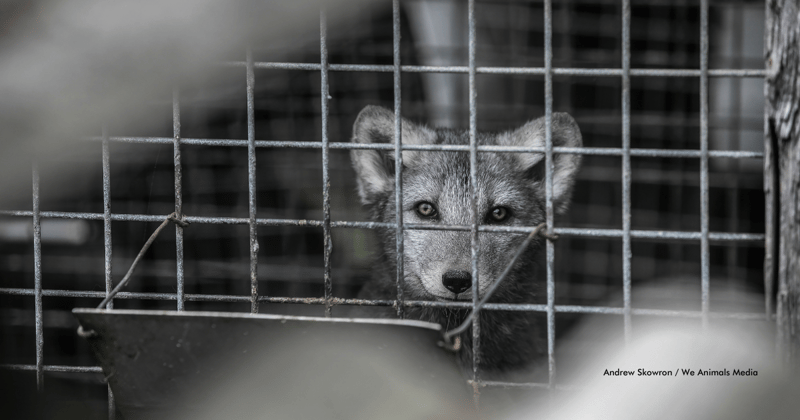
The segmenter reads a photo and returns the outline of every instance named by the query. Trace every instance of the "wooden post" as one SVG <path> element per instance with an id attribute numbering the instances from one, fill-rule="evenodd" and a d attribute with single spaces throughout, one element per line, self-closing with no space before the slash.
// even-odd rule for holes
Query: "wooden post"
<path id="1" fill-rule="evenodd" d="M 765 82 L 765 173 L 764 184 L 766 196 L 766 227 L 765 286 L 768 314 L 772 313 L 772 298 L 777 297 L 775 310 L 779 349 L 786 360 L 800 363 L 800 0 L 767 0 L 765 30 L 765 59 L 768 72 Z"/>

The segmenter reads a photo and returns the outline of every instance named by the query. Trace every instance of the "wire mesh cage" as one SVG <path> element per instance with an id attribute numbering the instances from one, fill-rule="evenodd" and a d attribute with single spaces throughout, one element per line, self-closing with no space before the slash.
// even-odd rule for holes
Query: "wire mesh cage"
<path id="1" fill-rule="evenodd" d="M 567 216 L 555 220 L 550 199 L 546 229 L 561 238 L 546 245 L 546 294 L 540 303 L 520 304 L 510 310 L 536 311 L 547 318 L 547 378 L 542 382 L 509 383 L 482 379 L 476 367 L 472 378 L 479 387 L 508 386 L 551 389 L 558 387 L 556 340 L 586 313 L 616 315 L 627 338 L 638 315 L 690 318 L 705 323 L 718 317 L 761 322 L 770 318 L 763 306 L 727 311 L 714 289 L 734 286 L 763 294 L 764 221 L 763 159 L 763 4 L 749 1 L 639 2 L 602 0 L 426 2 L 385 2 L 349 24 L 328 28 L 322 12 L 319 37 L 301 49 L 270 45 L 242 46 L 240 56 L 216 64 L 217 79 L 199 86 L 178 86 L 151 101 L 146 130 L 133 121 L 101 128 L 64 160 L 88 168 L 73 178 L 39 176 L 40 160 L 34 167 L 29 200 L 0 211 L 0 297 L 3 327 L 3 368 L 19 372 L 23 386 L 34 388 L 44 380 L 56 398 L 52 411 L 71 407 L 89 417 L 115 416 L 114 402 L 85 343 L 76 334 L 71 308 L 97 305 L 126 271 L 154 226 L 174 211 L 191 225 L 167 230 L 154 242 L 127 288 L 116 295 L 109 308 L 252 312 L 293 315 L 340 316 L 353 304 L 404 308 L 425 303 L 416 301 L 362 302 L 356 296 L 369 277 L 377 250 L 374 229 L 416 229 L 401 219 L 387 227 L 370 221 L 355 196 L 356 183 L 349 156 L 352 123 L 365 104 L 383 105 L 414 121 L 469 130 L 472 143 L 459 149 L 474 156 L 490 150 L 475 143 L 476 132 L 505 130 L 538 116 L 568 111 L 582 128 L 583 149 L 554 148 L 550 139 L 541 151 L 549 163 L 557 153 L 579 154 L 584 157 Z M 692 301 L 640 307 L 632 296 L 637 288 L 667 282 L 684 282 L 697 289 Z M 491 230 L 475 221 L 463 231 Z M 69 197 L 56 194 L 63 185 L 73 186 Z M 482 310 L 510 309 L 487 303 Z"/>

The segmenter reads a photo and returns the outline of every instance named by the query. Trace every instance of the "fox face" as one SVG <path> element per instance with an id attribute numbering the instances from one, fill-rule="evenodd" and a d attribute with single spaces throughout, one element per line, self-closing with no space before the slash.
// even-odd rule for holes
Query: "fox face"
<path id="1" fill-rule="evenodd" d="M 403 151 L 401 209 L 397 208 L 395 198 L 395 150 L 351 150 L 351 158 L 358 177 L 358 192 L 373 221 L 395 223 L 397 211 L 402 211 L 404 223 L 431 227 L 452 225 L 470 226 L 472 222 L 469 152 Z M 480 297 L 501 274 L 526 235 L 517 233 L 478 232 L 478 279 L 472 279 L 471 258 L 471 234 L 469 230 L 408 229 L 404 231 L 404 259 L 405 286 L 410 298 L 425 300 L 471 300 L 475 281 Z M 544 153 L 493 153 L 479 152 L 477 157 L 476 218 L 482 226 L 532 227 L 544 222 L 546 218 Z M 360 112 L 354 125 L 352 141 L 360 143 L 392 143 L 394 133 L 394 113 L 384 108 L 369 105 Z M 545 120 L 541 117 L 511 131 L 499 133 L 477 133 L 478 145 L 541 147 L 545 144 Z M 469 132 L 446 129 L 433 129 L 402 119 L 402 144 L 468 145 Z M 555 154 L 553 161 L 553 203 L 557 213 L 565 212 L 580 159 L 578 154 Z M 529 283 L 542 241 L 534 241 L 527 251 L 527 258 L 520 258 L 496 294 L 502 302 L 524 292 L 520 285 Z M 552 120 L 553 146 L 580 147 L 582 143 L 580 131 L 571 116 L 554 112 Z M 387 264 L 395 264 L 396 229 L 385 229 L 381 234 Z"/>

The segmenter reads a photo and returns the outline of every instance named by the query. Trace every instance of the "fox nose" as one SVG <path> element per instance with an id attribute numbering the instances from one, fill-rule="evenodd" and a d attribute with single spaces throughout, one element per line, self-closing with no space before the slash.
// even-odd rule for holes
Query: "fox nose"
<path id="1" fill-rule="evenodd" d="M 442 283 L 447 289 L 456 294 L 462 293 L 471 287 L 471 274 L 466 271 L 450 270 L 443 274 L 442 279 Z"/>

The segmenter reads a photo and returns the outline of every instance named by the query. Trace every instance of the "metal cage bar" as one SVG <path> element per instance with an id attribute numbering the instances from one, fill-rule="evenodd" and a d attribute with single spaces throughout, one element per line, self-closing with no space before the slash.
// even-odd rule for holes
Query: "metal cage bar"
<path id="1" fill-rule="evenodd" d="M 701 240 L 701 232 L 650 230 L 631 230 L 631 238 L 642 239 L 664 239 L 690 241 Z M 557 228 L 552 232 L 557 235 L 584 237 L 609 238 L 623 238 L 623 231 L 619 229 L 585 228 Z M 713 232 L 709 232 L 709 241 L 720 242 L 764 242 L 765 234 Z M 257 224 L 261 226 L 289 226 L 322 227 L 324 222 L 320 220 L 298 219 L 256 219 Z M 243 225 L 249 223 L 249 218 L 185 216 L 183 220 L 195 224 L 216 224 Z M 385 229 L 387 228 L 396 229 L 396 223 L 342 221 L 331 221 L 331 228 Z M 103 220 L 103 213 L 58 212 L 52 211 L 42 211 L 39 216 L 46 218 L 90 220 Z M 111 221 L 162 222 L 168 215 L 118 214 L 111 214 Z M 404 230 L 440 230 L 469 231 L 472 227 L 463 225 L 434 225 L 404 223 Z M 489 226 L 481 225 L 478 229 L 482 232 L 523 233 L 529 233 L 534 227 Z M 12 216 L 31 217 L 34 212 L 23 210 L 13 210 L 11 211 L 0 211 L 0 216 Z"/>
<path id="2" fill-rule="evenodd" d="M 588 306 L 583 305 L 554 305 L 554 312 L 617 315 L 624 315 L 624 308 Z M 689 318 L 702 318 L 702 311 L 662 310 L 631 308 L 631 314 L 638 315 Z M 484 310 L 526 311 L 547 312 L 547 306 L 536 304 L 514 304 L 486 303 L 480 307 Z M 58 297 L 91 298 L 104 299 L 105 293 L 98 291 L 79 291 L 42 289 L 42 297 Z M 186 301 L 221 302 L 250 302 L 250 296 L 195 294 L 186 294 Z M 300 297 L 296 298 L 260 296 L 258 301 L 272 303 L 290 303 L 314 305 L 325 305 L 325 298 L 314 298 Z M 176 300 L 177 296 L 173 293 L 155 293 L 119 292 L 114 299 Z M 403 304 L 407 307 L 418 307 L 457 308 L 468 309 L 472 307 L 472 303 L 461 302 L 414 301 L 408 300 Z M 709 318 L 722 319 L 765 320 L 769 318 L 763 313 L 709 312 Z M 332 303 L 336 305 L 383 306 L 392 306 L 397 303 L 393 300 L 374 300 L 333 298 Z M 1 288 L 0 294 L 20 296 L 34 296 L 36 292 L 32 289 L 10 288 Z"/>
<path id="3" fill-rule="evenodd" d="M 552 69 L 552 74 L 558 76 L 597 76 L 618 77 L 623 75 L 622 69 L 608 68 L 600 68 L 594 69 L 561 67 Z M 701 76 L 701 71 L 696 69 L 630 69 L 630 75 L 637 77 L 697 77 Z M 481 66 L 475 68 L 476 74 L 505 74 L 528 75 L 544 75 L 547 71 L 542 67 L 507 67 Z M 400 71 L 410 73 L 454 73 L 469 74 L 469 66 L 426 66 L 402 65 Z M 708 77 L 745 77 L 762 78 L 768 75 L 765 69 L 709 69 Z M 313 63 L 281 62 L 256 62 L 255 67 L 261 69 L 273 69 L 319 71 L 321 65 Z M 329 71 L 365 72 L 393 72 L 393 65 L 330 64 Z M 244 66 L 245 62 L 237 61 L 230 61 L 219 64 L 223 66 Z"/>
<path id="4" fill-rule="evenodd" d="M 553 176 L 554 158 L 552 131 L 553 91 L 552 80 L 553 76 L 552 67 L 552 0 L 544 0 L 544 21 L 545 33 L 544 40 L 545 54 L 545 155 L 545 187 L 546 224 L 548 232 L 554 232 Z M 553 389 L 556 379 L 555 342 L 555 289 L 554 270 L 555 250 L 553 241 L 548 239 L 546 243 L 547 332 L 548 374 L 548 388 Z"/>
<path id="5" fill-rule="evenodd" d="M 624 335 L 626 342 L 630 342 L 632 325 L 631 318 L 631 260 L 632 256 L 631 243 L 631 144 L 630 121 L 631 108 L 630 97 L 630 31 L 631 9 L 630 0 L 623 0 L 622 5 L 622 67 L 623 71 L 622 80 L 622 148 L 623 152 L 622 159 L 622 199 L 623 249 L 622 253 L 623 271 Z"/>
<path id="6" fill-rule="evenodd" d="M 247 142 L 248 164 L 248 182 L 249 242 L 250 262 L 249 266 L 251 297 L 251 313 L 258 313 L 259 309 L 257 272 L 258 268 L 258 256 L 259 246 L 257 234 L 258 233 L 256 191 L 256 163 L 254 90 L 255 80 L 253 64 L 252 50 L 248 47 L 246 51 L 247 66 L 246 73 L 247 127 L 248 138 Z"/>
<path id="7" fill-rule="evenodd" d="M 740 196 L 738 189 L 733 188 L 729 196 L 727 205 L 731 210 L 730 222 L 728 224 L 729 231 L 735 231 L 739 229 L 739 211 L 738 204 Z M 741 66 L 744 46 L 742 30 L 734 30 L 732 36 L 732 41 L 730 47 L 735 52 L 731 62 L 733 66 Z M 742 103 L 741 80 L 736 78 L 731 78 L 729 90 L 731 95 L 731 109 L 741 110 Z M 732 138 L 735 150 L 740 148 L 742 143 L 742 134 L 741 136 L 742 125 L 739 118 L 734 118 L 730 125 L 730 134 Z M 737 264 L 738 258 L 738 251 L 737 247 L 729 247 L 727 251 L 728 268 L 727 275 L 732 277 L 738 270 Z M 743 7 L 744 2 L 740 2 L 733 9 L 733 28 L 744 28 Z M 742 165 L 737 161 L 732 161 L 731 164 L 735 172 L 739 171 Z"/>
<path id="8" fill-rule="evenodd" d="M 103 215 L 104 243 L 104 272 L 106 292 L 107 297 L 113 288 L 112 253 L 111 209 L 111 203 L 110 194 L 111 190 L 110 183 L 110 156 L 107 125 L 102 125 L 102 166 L 103 188 L 103 207 L 104 211 Z M 107 386 L 108 410 L 108 419 L 112 420 L 116 418 L 116 410 L 113 392 L 109 384 Z M 113 309 L 113 299 L 106 304 L 106 309 Z"/>
<path id="9" fill-rule="evenodd" d="M 182 195 L 182 172 L 181 155 L 180 92 L 177 87 L 173 89 L 172 110 L 173 114 L 174 170 L 175 206 L 175 212 L 178 217 L 181 217 L 182 213 L 183 200 Z M 184 301 L 185 288 L 184 290 L 184 248 L 183 243 L 184 235 L 182 226 L 175 224 L 176 232 L 176 263 L 177 301 L 177 310 L 182 312 L 185 308 Z"/>
<path id="10" fill-rule="evenodd" d="M 43 387 L 43 349 L 44 345 L 43 328 L 43 297 L 41 260 L 42 256 L 41 229 L 40 202 L 40 175 L 38 163 L 34 162 L 32 173 L 32 195 L 33 201 L 32 205 L 34 260 L 34 295 L 35 315 L 36 369 L 37 387 L 40 391 Z"/>
<path id="11" fill-rule="evenodd" d="M 104 262 L 106 295 L 108 295 L 113 288 L 112 253 L 111 210 L 110 193 L 111 189 L 110 184 L 110 159 L 109 144 L 107 126 L 103 125 L 102 130 L 103 141 L 102 146 L 103 198 L 103 205 L 104 211 L 103 215 L 104 235 Z M 113 309 L 113 299 L 106 304 L 106 309 Z"/>
<path id="12" fill-rule="evenodd" d="M 404 267 L 404 229 L 402 192 L 403 188 L 402 179 L 403 157 L 402 150 L 402 134 L 401 67 L 401 52 L 400 13 L 399 0 L 393 0 L 392 4 L 393 22 L 393 54 L 394 70 L 393 74 L 394 116 L 395 175 L 396 241 L 396 251 L 397 313 L 400 319 L 405 318 L 404 295 L 403 291 L 405 282 Z"/>
<path id="13" fill-rule="evenodd" d="M 322 158 L 323 188 L 323 219 L 322 223 L 324 239 L 324 293 L 326 301 L 325 315 L 330 317 L 332 305 L 329 303 L 333 297 L 332 292 L 331 265 L 331 254 L 332 248 L 331 231 L 330 191 L 329 168 L 329 150 L 328 125 L 328 102 L 330 98 L 329 92 L 328 69 L 327 28 L 327 19 L 324 11 L 320 11 L 320 36 L 321 110 L 321 136 Z"/>
<path id="14" fill-rule="evenodd" d="M 631 156 L 640 157 L 667 158 L 701 158 L 703 153 L 699 150 L 683 149 L 660 149 L 632 148 L 630 152 Z M 606 156 L 621 156 L 625 153 L 622 148 L 606 147 L 583 148 L 561 147 L 553 147 L 554 153 Z M 228 147 L 244 147 L 248 146 L 248 140 L 226 139 L 209 139 L 188 138 L 180 140 L 183 145 Z M 257 148 L 322 148 L 322 142 L 262 140 L 255 142 Z M 481 152 L 508 153 L 545 153 L 545 147 L 535 147 L 479 145 L 476 149 Z M 394 150 L 394 144 L 374 143 L 355 143 L 329 142 L 329 149 L 360 150 Z M 763 152 L 728 150 L 709 150 L 707 155 L 711 158 L 721 158 L 744 159 L 763 158 Z M 415 151 L 431 151 L 466 152 L 470 150 L 468 145 L 410 145 L 402 145 L 402 150 Z M 114 142 L 138 144 L 169 144 L 173 143 L 173 138 L 151 137 L 110 137 L 109 141 Z M 89 140 L 102 140 L 102 137 L 90 137 Z"/>
<path id="15" fill-rule="evenodd" d="M 701 0 L 701 20 L 700 25 L 701 29 L 700 74 L 700 148 L 701 152 L 700 167 L 700 179 L 701 207 L 700 211 L 701 223 L 701 295 L 703 316 L 702 321 L 704 326 L 708 325 L 710 277 L 709 221 L 708 148 L 708 115 L 709 111 L 708 96 L 708 50 L 709 46 L 708 21 L 708 0 Z"/>
<path id="16" fill-rule="evenodd" d="M 479 275 L 478 260 L 480 249 L 480 244 L 478 239 L 479 225 L 477 201 L 477 92 L 475 79 L 476 75 L 476 39 L 475 16 L 475 0 L 469 0 L 468 5 L 468 76 L 469 98 L 469 127 L 470 205 L 470 238 L 471 244 L 472 308 L 473 312 L 472 333 L 472 366 L 474 394 L 474 401 L 477 406 L 479 399 L 479 394 L 480 336 L 480 308 L 478 304 L 479 300 Z"/>
<path id="17" fill-rule="evenodd" d="M 41 365 L 43 366 L 20 364 L 2 364 L 0 368 L 5 369 L 12 370 L 35 371 L 41 370 L 47 372 L 60 372 L 83 373 L 102 373 L 102 368 L 98 366 L 75 366 L 53 365 Z"/>

